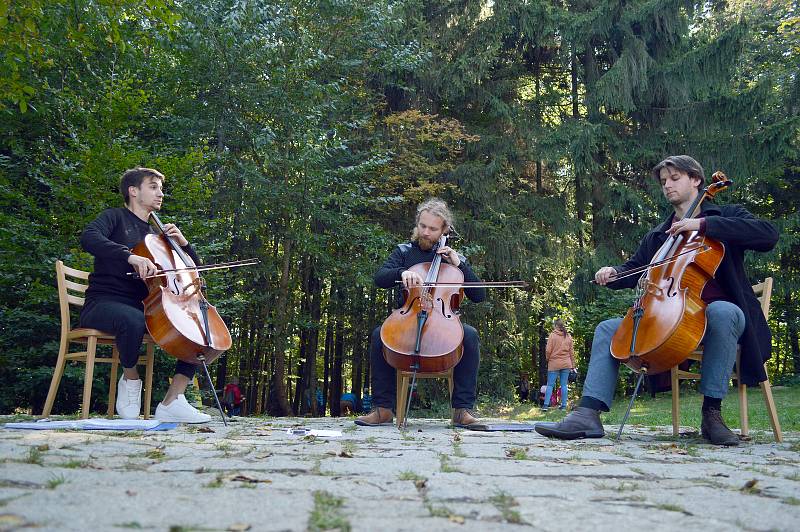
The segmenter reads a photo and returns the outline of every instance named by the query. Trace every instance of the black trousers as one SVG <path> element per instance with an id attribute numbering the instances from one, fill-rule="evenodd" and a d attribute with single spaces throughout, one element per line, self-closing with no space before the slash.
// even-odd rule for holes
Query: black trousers
<path id="1" fill-rule="evenodd" d="M 146 331 L 145 319 L 142 305 L 110 300 L 88 300 L 81 313 L 80 322 L 81 327 L 98 329 L 115 335 L 115 344 L 119 353 L 120 361 L 124 368 L 134 368 L 138 360 L 143 338 Z M 175 372 L 191 379 L 195 376 L 196 366 L 177 359 Z"/>
<path id="2" fill-rule="evenodd" d="M 454 369 L 453 374 L 454 386 L 451 404 L 453 408 L 473 408 L 476 400 L 478 370 L 480 358 L 479 338 L 476 329 L 468 325 L 464 324 L 463 356 Z M 380 337 L 380 327 L 376 327 L 372 333 L 370 343 L 370 353 L 372 377 L 373 406 L 378 406 L 386 408 L 394 408 L 396 400 L 396 370 L 386 362 L 382 350 L 383 346 Z"/>

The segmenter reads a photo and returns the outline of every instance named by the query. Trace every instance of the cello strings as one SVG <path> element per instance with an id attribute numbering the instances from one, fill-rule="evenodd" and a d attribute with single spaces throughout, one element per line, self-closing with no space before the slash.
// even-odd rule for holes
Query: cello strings
<path id="1" fill-rule="evenodd" d="M 712 250 L 708 245 L 703 245 L 702 249 L 698 247 L 686 250 L 667 259 L 629 270 L 618 275 L 615 275 L 609 280 L 614 281 L 635 275 L 646 271 L 655 267 L 671 263 L 677 261 L 680 256 L 700 250 L 699 253 L 704 253 Z M 597 283 L 593 278 L 590 283 Z"/>

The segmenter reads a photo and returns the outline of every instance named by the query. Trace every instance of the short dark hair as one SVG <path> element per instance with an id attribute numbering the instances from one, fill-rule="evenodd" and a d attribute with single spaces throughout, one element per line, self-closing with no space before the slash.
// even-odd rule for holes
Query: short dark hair
<path id="1" fill-rule="evenodd" d="M 675 155 L 668 157 L 660 162 L 652 170 L 652 175 L 656 180 L 660 180 L 660 174 L 661 170 L 667 167 L 672 167 L 680 171 L 686 172 L 691 177 L 701 179 L 701 183 L 697 186 L 698 190 L 702 190 L 705 183 L 705 175 L 702 166 L 693 158 L 687 155 Z"/>
<path id="2" fill-rule="evenodd" d="M 126 205 L 128 205 L 130 200 L 128 189 L 130 187 L 140 187 L 145 178 L 150 177 L 164 181 L 164 175 L 158 171 L 154 169 L 142 167 L 135 167 L 124 172 L 120 181 L 120 192 L 124 199 Z"/>

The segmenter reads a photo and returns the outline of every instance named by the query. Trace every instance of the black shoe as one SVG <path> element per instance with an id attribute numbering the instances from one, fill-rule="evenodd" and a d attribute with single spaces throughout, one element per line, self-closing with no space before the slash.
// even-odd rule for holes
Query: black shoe
<path id="1" fill-rule="evenodd" d="M 557 423 L 549 422 L 542 422 L 536 423 L 535 428 L 536 432 L 545 436 L 568 440 L 582 438 L 602 438 L 605 434 L 602 423 L 600 419 L 598 411 L 587 407 L 576 407 L 573 411 L 568 414 L 563 420 Z"/>
<path id="2" fill-rule="evenodd" d="M 741 439 L 727 427 L 722 419 L 721 410 L 714 408 L 704 408 L 702 411 L 701 435 L 713 444 L 727 446 L 738 446 Z"/>

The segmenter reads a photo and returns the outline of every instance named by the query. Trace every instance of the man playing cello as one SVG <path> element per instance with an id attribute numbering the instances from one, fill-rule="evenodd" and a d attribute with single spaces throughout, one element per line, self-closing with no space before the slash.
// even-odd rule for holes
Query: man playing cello
<path id="1" fill-rule="evenodd" d="M 446 245 L 434 252 L 433 248 L 443 234 L 448 234 L 453 226 L 453 217 L 445 202 L 432 198 L 420 204 L 417 209 L 415 226 L 410 242 L 398 245 L 374 276 L 376 285 L 382 288 L 395 288 L 400 280 L 406 288 L 422 284 L 424 280 L 419 274 L 408 269 L 417 264 L 432 261 L 436 253 L 442 255 L 444 261 L 460 269 L 466 282 L 480 282 L 465 258 Z M 478 422 L 472 412 L 475 403 L 479 362 L 479 340 L 477 332 L 473 327 L 463 324 L 463 356 L 453 370 L 454 388 L 451 402 L 453 409 L 452 422 L 454 426 L 465 426 Z M 396 370 L 384 359 L 380 334 L 381 327 L 377 327 L 372 333 L 370 344 L 373 398 L 373 408 L 369 414 L 358 417 L 355 421 L 356 425 L 373 426 L 392 423 L 393 418 L 393 408 L 396 397 Z M 485 299 L 485 288 L 473 287 L 464 289 L 466 296 L 475 303 Z"/>
<path id="2" fill-rule="evenodd" d="M 126 274 L 136 271 L 141 279 L 157 273 L 157 266 L 147 258 L 133 254 L 131 250 L 149 233 L 155 232 L 148 222 L 151 212 L 160 210 L 164 195 L 162 189 L 164 175 L 153 169 L 138 167 L 125 171 L 121 178 L 120 190 L 125 202 L 125 208 L 111 208 L 104 211 L 85 229 L 80 239 L 82 247 L 95 257 L 94 271 L 90 274 L 85 303 L 80 316 L 80 326 L 105 331 L 115 335 L 115 342 L 123 369 L 118 385 L 116 411 L 123 419 L 135 419 L 140 415 L 142 384 L 136 366 L 146 327 L 142 301 L 148 294 L 147 285 L 140 279 L 135 279 Z M 175 376 L 165 396 L 154 413 L 157 420 L 168 422 L 203 423 L 210 420 L 210 416 L 200 412 L 188 403 L 183 394 L 195 374 L 196 366 L 178 359 Z M 199 264 L 199 259 L 180 230 L 173 224 L 166 224 L 165 233 L 172 238 Z"/>
<path id="3" fill-rule="evenodd" d="M 767 252 L 777 244 L 778 232 L 769 222 L 758 219 L 739 205 L 717 205 L 703 203 L 699 217 L 683 219 L 696 197 L 701 194 L 705 180 L 704 171 L 697 161 L 686 155 L 668 157 L 653 168 L 652 176 L 660 181 L 662 192 L 675 210 L 664 223 L 650 231 L 643 239 L 633 257 L 621 266 L 600 268 L 595 275 L 595 282 L 613 289 L 632 288 L 637 284 L 638 275 L 616 280 L 611 279 L 631 269 L 648 265 L 657 251 L 670 235 L 696 231 L 725 244 L 725 255 L 714 277 L 704 287 L 701 297 L 706 304 L 707 325 L 703 339 L 704 351 L 699 390 L 703 395 L 701 434 L 715 445 L 737 445 L 740 439 L 724 424 L 721 414 L 721 402 L 727 392 L 737 352 L 737 342 L 741 345 L 742 379 L 745 384 L 753 385 L 766 379 L 763 363 L 771 356 L 771 334 L 758 301 L 745 274 L 743 259 L 745 250 Z M 589 366 L 579 406 L 559 423 L 538 423 L 534 429 L 542 435 L 563 439 L 604 437 L 604 430 L 599 415 L 600 411 L 608 411 L 612 403 L 618 376 L 620 361 L 612 356 L 610 350 L 612 339 L 623 319 L 617 318 L 601 322 L 595 330 Z"/>

